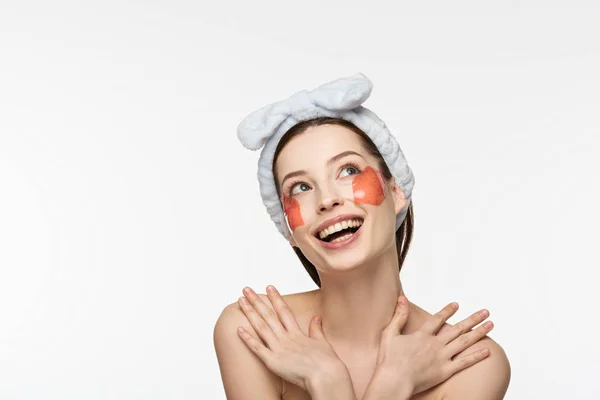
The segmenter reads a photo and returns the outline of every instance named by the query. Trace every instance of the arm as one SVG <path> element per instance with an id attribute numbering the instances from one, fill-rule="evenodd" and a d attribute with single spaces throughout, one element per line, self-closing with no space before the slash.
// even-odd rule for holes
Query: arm
<path id="1" fill-rule="evenodd" d="M 314 317 L 309 328 L 311 337 L 302 340 L 303 335 L 295 334 L 287 338 L 281 337 L 288 351 L 284 351 L 281 343 L 271 340 L 271 350 L 266 346 L 254 327 L 259 326 L 258 330 L 262 332 L 269 326 L 263 321 L 262 328 L 257 323 L 258 314 L 247 305 L 243 311 L 237 303 L 226 306 L 214 327 L 214 342 L 226 395 L 228 400 L 271 400 L 280 399 L 282 395 L 282 373 L 290 377 L 285 379 L 302 387 L 309 392 L 313 400 L 356 400 L 349 372 L 343 363 L 339 360 L 330 346 L 325 340 L 319 324 L 314 323 Z M 252 296 L 257 308 L 265 315 L 265 304 L 256 296 Z M 287 306 L 283 308 L 284 317 L 293 318 Z M 274 300 L 279 309 L 286 304 L 278 298 Z M 247 333 L 240 336 L 236 330 L 241 325 Z M 297 347 L 297 342 L 308 344 Z"/>
<path id="2" fill-rule="evenodd" d="M 239 299 L 240 309 L 260 338 L 254 336 L 246 332 L 240 332 L 240 338 L 246 345 L 264 364 L 268 369 L 284 380 L 297 385 L 308 392 L 314 400 L 356 400 L 349 372 L 326 339 L 319 319 L 313 317 L 310 322 L 308 336 L 301 330 L 293 313 L 276 289 L 270 285 L 267 289 L 268 296 L 258 295 L 250 288 L 244 290 L 244 297 Z"/>
<path id="3" fill-rule="evenodd" d="M 409 383 L 389 385 L 390 383 L 394 383 L 403 378 L 393 375 L 393 372 L 383 368 L 378 367 L 370 381 L 362 400 L 408 400 L 412 397 L 413 389 Z"/>
<path id="4" fill-rule="evenodd" d="M 459 357 L 470 354 L 484 348 L 490 349 L 490 354 L 487 358 L 468 368 L 460 371 L 438 386 L 443 400 L 502 400 L 507 390 L 510 380 L 511 373 L 509 361 L 503 349 L 489 337 L 485 337 L 464 351 L 455 356 Z M 362 400 L 409 400 L 413 395 L 413 389 L 408 382 L 394 373 L 383 368 L 377 368 Z"/>
<path id="5" fill-rule="evenodd" d="M 351 378 L 347 370 L 341 371 L 333 377 L 322 377 L 317 381 L 313 381 L 309 386 L 309 391 L 312 400 L 357 400 L 352 383 Z"/>
<path id="6" fill-rule="evenodd" d="M 396 310 L 391 321 L 382 332 L 377 362 L 377 368 L 364 396 L 365 400 L 380 400 L 396 398 L 410 399 L 413 394 L 418 394 L 435 387 L 438 392 L 444 382 L 459 372 L 472 367 L 490 355 L 490 350 L 485 346 L 489 343 L 480 340 L 494 327 L 490 321 L 472 330 L 472 328 L 488 317 L 490 312 L 482 310 L 453 326 L 442 327 L 447 319 L 457 311 L 459 305 L 453 302 L 433 316 L 414 332 L 402 333 L 410 310 L 405 296 L 400 296 Z"/>
<path id="7" fill-rule="evenodd" d="M 272 400 L 279 400 L 281 396 L 281 379 L 269 370 L 259 358 L 255 356 L 252 352 L 240 339 L 237 333 L 237 326 L 243 326 L 250 334 L 257 335 L 236 303 L 226 306 L 218 319 L 214 328 L 213 340 L 226 396 L 228 400 L 253 400 L 257 399 Z"/>

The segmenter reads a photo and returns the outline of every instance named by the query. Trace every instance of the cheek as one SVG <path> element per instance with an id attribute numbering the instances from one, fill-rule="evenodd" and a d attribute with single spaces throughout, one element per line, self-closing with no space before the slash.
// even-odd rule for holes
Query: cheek
<path id="1" fill-rule="evenodd" d="M 300 205 L 296 199 L 288 197 L 287 195 L 283 194 L 282 197 L 282 201 L 284 208 L 284 212 L 287 217 L 290 228 L 293 232 L 297 227 L 303 226 L 304 222 L 301 214 Z"/>
<path id="2" fill-rule="evenodd" d="M 380 171 L 376 170 L 369 166 L 360 174 L 356 175 L 352 182 L 354 200 L 355 204 L 364 204 L 379 205 L 385 200 L 385 194 L 382 175 Z"/>

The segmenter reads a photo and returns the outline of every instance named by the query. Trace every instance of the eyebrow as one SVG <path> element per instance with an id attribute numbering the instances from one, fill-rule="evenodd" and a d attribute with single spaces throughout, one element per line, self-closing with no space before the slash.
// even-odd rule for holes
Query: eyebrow
<path id="1" fill-rule="evenodd" d="M 350 150 L 341 153 L 329 159 L 326 164 L 329 165 L 347 156 L 352 155 L 356 155 L 364 159 L 360 154 L 354 151 Z M 307 174 L 309 173 L 305 170 L 299 170 L 286 174 L 281 183 L 281 187 L 284 184 L 287 179 L 298 176 Z"/>

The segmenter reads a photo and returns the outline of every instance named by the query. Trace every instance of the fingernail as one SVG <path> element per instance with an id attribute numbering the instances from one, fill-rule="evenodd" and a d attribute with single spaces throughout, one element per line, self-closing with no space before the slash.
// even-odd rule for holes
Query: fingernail
<path id="1" fill-rule="evenodd" d="M 405 297 L 404 296 L 400 296 L 398 300 L 398 303 L 404 305 L 408 302 L 407 301 Z"/>
<path id="2" fill-rule="evenodd" d="M 458 303 L 454 302 L 452 304 L 451 302 L 451 307 L 455 309 L 456 310 L 457 310 L 459 306 Z"/>
<path id="3" fill-rule="evenodd" d="M 490 321 L 489 321 L 484 324 L 482 325 L 487 329 L 488 329 L 492 327 L 493 325 L 494 324 Z"/>
<path id="4" fill-rule="evenodd" d="M 317 324 L 321 324 L 321 318 L 319 317 L 315 317 L 315 321 Z"/>
<path id="5" fill-rule="evenodd" d="M 243 289 L 243 293 L 247 295 L 251 294 L 252 293 L 252 289 L 250 287 L 246 287 Z"/>
<path id="6" fill-rule="evenodd" d="M 480 311 L 480 316 L 485 318 L 486 317 L 489 315 L 489 311 L 487 310 L 484 310 Z"/>
<path id="7" fill-rule="evenodd" d="M 275 287 L 271 285 L 270 285 L 268 286 L 267 287 L 267 291 L 273 293 L 276 291 Z"/>
<path id="8" fill-rule="evenodd" d="M 248 302 L 246 298 L 242 296 L 242 297 L 239 298 L 240 303 L 243 305 L 248 305 Z"/>

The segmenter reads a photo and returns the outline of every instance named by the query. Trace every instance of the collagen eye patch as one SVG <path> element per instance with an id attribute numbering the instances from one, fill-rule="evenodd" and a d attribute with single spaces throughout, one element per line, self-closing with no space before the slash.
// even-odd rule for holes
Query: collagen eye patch
<path id="1" fill-rule="evenodd" d="M 406 203 L 396 216 L 396 230 L 400 227 L 408 211 L 415 181 L 414 176 L 395 137 L 391 133 L 385 123 L 374 113 L 362 105 L 371 95 L 373 84 L 364 74 L 359 73 L 352 76 L 330 81 L 310 91 L 302 90 L 283 100 L 264 106 L 245 117 L 238 126 L 237 132 L 239 140 L 247 148 L 253 150 L 262 149 L 258 163 L 258 177 L 262 199 L 267 211 L 279 231 L 287 240 L 291 236 L 286 223 L 285 204 L 279 197 L 273 174 L 273 163 L 275 151 L 280 140 L 289 129 L 300 122 L 322 117 L 339 118 L 350 122 L 367 135 L 377 148 L 394 178 L 396 183 L 402 190 L 406 199 Z M 356 201 L 368 204 L 381 204 L 385 191 L 377 193 L 376 187 L 367 175 L 364 182 L 359 181 L 356 191 Z M 296 227 L 304 223 L 298 207 L 294 202 L 289 202 L 287 216 Z"/>
<path id="2" fill-rule="evenodd" d="M 361 173 L 356 175 L 353 179 L 353 184 L 352 182 L 354 199 L 355 204 L 364 204 L 379 205 L 384 201 L 386 196 L 385 191 L 385 186 L 381 172 L 369 166 Z"/>
<path id="3" fill-rule="evenodd" d="M 301 214 L 300 204 L 295 198 L 291 198 L 284 194 L 282 196 L 282 200 L 284 211 L 286 217 L 290 228 L 292 232 L 298 227 L 304 225 L 304 221 Z"/>

